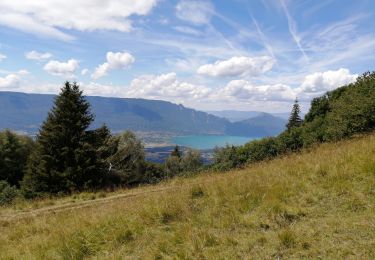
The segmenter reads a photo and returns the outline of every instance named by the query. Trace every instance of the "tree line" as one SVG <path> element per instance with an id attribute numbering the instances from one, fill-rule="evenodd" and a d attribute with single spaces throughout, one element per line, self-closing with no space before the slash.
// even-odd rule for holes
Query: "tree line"
<path id="1" fill-rule="evenodd" d="M 82 191 L 133 185 L 144 183 L 155 183 L 182 173 L 198 171 L 202 166 L 202 161 L 199 151 L 188 150 L 183 155 L 177 146 L 163 165 L 145 161 L 145 151 L 142 143 L 135 134 L 129 131 L 119 135 L 112 135 L 109 129 L 105 125 L 97 129 L 91 129 L 90 126 L 94 119 L 94 115 L 90 111 L 90 106 L 76 83 L 66 82 L 59 95 L 55 98 L 53 106 L 46 119 L 43 123 L 35 140 L 25 136 L 19 135 L 8 130 L 0 133 L 0 204 L 6 204 L 19 193 L 26 198 L 32 198 L 49 194 L 65 194 Z"/>

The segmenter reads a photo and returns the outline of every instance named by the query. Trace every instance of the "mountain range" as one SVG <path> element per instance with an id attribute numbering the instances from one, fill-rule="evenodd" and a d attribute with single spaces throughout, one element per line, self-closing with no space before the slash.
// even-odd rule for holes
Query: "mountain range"
<path id="1" fill-rule="evenodd" d="M 87 99 L 90 103 L 92 112 L 95 116 L 95 120 L 92 127 L 95 128 L 105 124 L 114 132 L 120 132 L 126 130 L 150 132 L 167 132 L 179 135 L 202 134 L 221 134 L 260 137 L 279 134 L 285 126 L 285 120 L 281 118 L 268 114 L 259 112 L 250 116 L 245 120 L 234 122 L 226 118 L 199 111 L 165 101 L 127 98 L 113 98 L 92 96 L 88 96 Z M 0 129 L 11 129 L 17 131 L 24 132 L 32 135 L 36 133 L 53 105 L 55 95 L 39 94 L 30 94 L 14 92 L 0 92 Z"/>
<path id="2" fill-rule="evenodd" d="M 259 111 L 248 111 L 228 110 L 221 110 L 219 111 L 206 111 L 206 112 L 216 116 L 225 118 L 232 122 L 237 122 L 249 119 L 250 118 L 256 117 L 260 115 L 266 113 Z M 289 119 L 288 118 L 290 114 L 289 112 L 284 112 L 286 113 L 272 113 L 273 116 L 285 119 Z"/>

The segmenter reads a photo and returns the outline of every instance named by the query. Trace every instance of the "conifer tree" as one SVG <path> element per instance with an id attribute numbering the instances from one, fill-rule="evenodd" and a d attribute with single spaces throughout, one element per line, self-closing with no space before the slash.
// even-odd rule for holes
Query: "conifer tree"
<path id="1" fill-rule="evenodd" d="M 290 115 L 289 118 L 287 125 L 286 126 L 288 131 L 294 127 L 298 127 L 302 124 L 302 120 L 300 116 L 300 106 L 297 99 L 296 99 L 294 104 Z"/>
<path id="2" fill-rule="evenodd" d="M 174 149 L 171 153 L 171 157 L 176 157 L 181 158 L 181 153 L 178 145 L 176 145 Z"/>
<path id="3" fill-rule="evenodd" d="M 92 144 L 93 136 L 93 131 L 85 131 L 92 122 L 94 117 L 90 112 L 90 105 L 83 96 L 77 84 L 66 82 L 60 93 L 56 98 L 52 110 L 50 111 L 46 120 L 43 124 L 37 137 L 35 150 L 30 156 L 25 177 L 23 181 L 23 185 L 26 192 L 36 193 L 43 192 L 49 192 L 53 193 L 62 192 L 69 192 L 73 190 L 81 190 L 87 187 L 98 185 L 100 181 L 100 173 L 97 164 L 97 158 L 96 147 Z"/>

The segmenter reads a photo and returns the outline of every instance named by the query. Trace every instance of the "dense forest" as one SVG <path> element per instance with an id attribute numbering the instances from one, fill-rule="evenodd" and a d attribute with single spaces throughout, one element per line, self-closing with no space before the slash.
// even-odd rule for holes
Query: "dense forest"
<path id="1" fill-rule="evenodd" d="M 297 99 L 293 106 L 286 130 L 280 135 L 250 142 L 242 146 L 229 146 L 215 150 L 214 163 L 209 166 L 203 166 L 199 151 L 189 150 L 182 154 L 177 146 L 163 165 L 146 162 L 144 148 L 141 141 L 130 131 L 119 135 L 113 135 L 105 125 L 97 129 L 89 128 L 94 118 L 88 102 L 77 84 L 66 82 L 41 128 L 35 140 L 12 132 L 8 130 L 0 133 L 0 205 L 11 203 L 16 197 L 33 198 L 43 196 L 66 194 L 86 190 L 111 189 L 120 186 L 128 186 L 159 182 L 177 175 L 185 175 L 202 171 L 208 168 L 212 170 L 225 170 L 276 157 L 287 153 L 296 152 L 320 143 L 336 141 L 373 130 L 375 126 L 375 72 L 367 72 L 358 78 L 356 82 L 339 88 L 312 100 L 310 109 L 303 120 L 300 116 L 299 105 Z"/>

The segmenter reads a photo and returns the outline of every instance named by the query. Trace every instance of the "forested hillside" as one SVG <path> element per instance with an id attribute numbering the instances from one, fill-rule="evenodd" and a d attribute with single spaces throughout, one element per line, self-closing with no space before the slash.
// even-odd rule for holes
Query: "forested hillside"
<path id="1" fill-rule="evenodd" d="M 358 78 L 356 82 L 329 92 L 320 97 L 312 99 L 310 111 L 305 115 L 304 119 L 300 117 L 299 105 L 297 101 L 294 106 L 285 131 L 277 136 L 254 141 L 239 147 L 227 147 L 217 151 L 215 167 L 219 169 L 227 169 L 273 158 L 285 154 L 302 150 L 324 142 L 332 142 L 347 138 L 357 134 L 369 132 L 375 129 L 375 73 L 368 72 Z"/>

